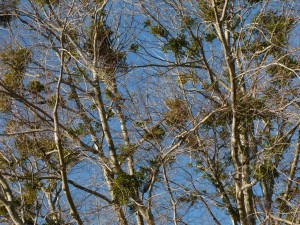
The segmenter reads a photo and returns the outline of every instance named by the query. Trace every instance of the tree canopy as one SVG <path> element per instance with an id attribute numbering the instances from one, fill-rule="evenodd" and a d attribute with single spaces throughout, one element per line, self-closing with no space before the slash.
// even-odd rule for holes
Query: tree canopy
<path id="1" fill-rule="evenodd" d="M 300 143 L 300 33 L 299 0 L 133 0 L 129 1 L 117 0 L 0 0 L 0 223 L 22 225 L 104 224 L 139 225 L 170 224 L 265 225 L 300 225 L 300 170 L 299 165 Z"/>

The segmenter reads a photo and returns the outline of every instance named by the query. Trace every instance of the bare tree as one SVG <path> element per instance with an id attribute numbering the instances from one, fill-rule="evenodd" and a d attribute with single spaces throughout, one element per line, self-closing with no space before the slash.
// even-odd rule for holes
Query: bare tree
<path id="1" fill-rule="evenodd" d="M 156 1 L 72 0 L 68 1 L 42 0 L 2 1 L 0 5 L 1 45 L 0 58 L 0 109 L 1 115 L 0 188 L 0 221 L 4 224 L 151 224 L 199 224 L 199 219 L 208 224 L 299 224 L 299 92 L 299 22 L 297 1 L 254 0 Z"/>
<path id="2" fill-rule="evenodd" d="M 115 212 L 116 217 L 120 224 L 129 224 L 125 205 L 131 200 L 138 224 L 154 224 L 150 208 L 141 200 L 140 188 L 144 175 L 143 171 L 136 171 L 133 157 L 134 149 L 140 145 L 129 139 L 129 131 L 125 119 L 125 99 L 118 86 L 117 79 L 122 78 L 128 69 L 126 63 L 126 45 L 130 44 L 130 37 L 120 33 L 120 23 L 112 23 L 112 19 L 121 20 L 115 13 L 125 11 L 118 2 L 94 1 L 89 2 L 73 1 L 62 2 L 56 1 L 23 1 L 10 7 L 10 13 L 14 16 L 13 21 L 5 21 L 11 39 L 1 53 L 2 71 L 1 85 L 3 121 L 5 129 L 3 136 L 8 137 L 12 145 L 3 140 L 4 151 L 3 158 L 9 160 L 5 154 L 6 152 L 16 159 L 15 167 L 4 168 L 3 176 L 15 180 L 22 189 L 29 183 L 34 186 L 29 188 L 33 195 L 31 201 L 33 209 L 29 210 L 26 199 L 21 203 L 4 196 L 3 202 L 4 210 L 8 220 L 19 214 L 19 220 L 28 223 L 25 213 L 32 224 L 42 219 L 48 223 L 66 223 L 73 220 L 80 224 L 87 222 L 92 218 L 89 214 L 100 207 L 108 207 Z M 23 213 L 11 212 L 6 200 L 18 206 L 18 211 Z M 99 198 L 89 210 L 84 205 L 94 197 Z M 19 198 L 24 198 L 25 193 L 14 193 Z M 75 177 L 87 175 L 86 181 Z M 17 174 L 12 170 L 27 169 Z M 85 169 L 72 178 L 80 168 Z M 91 168 L 97 172 L 89 174 Z M 65 210 L 70 213 L 62 215 Z"/>
<path id="3" fill-rule="evenodd" d="M 140 40 L 141 53 L 153 58 L 149 65 L 168 81 L 165 85 L 170 87 L 169 96 L 164 101 L 168 110 L 163 116 L 177 139 L 172 148 L 178 157 L 184 154 L 190 155 L 190 166 L 198 170 L 201 177 L 200 181 L 196 182 L 191 171 L 190 185 L 183 196 L 172 197 L 172 192 L 183 186 L 177 182 L 172 185 L 166 184 L 174 211 L 174 219 L 177 211 L 174 202 L 189 198 L 192 203 L 198 201 L 203 203 L 214 222 L 218 224 L 222 221 L 213 212 L 214 208 L 226 209 L 233 224 L 286 224 L 299 223 L 299 206 L 298 195 L 293 191 L 292 197 L 286 199 L 291 184 L 298 190 L 298 181 L 295 174 L 299 159 L 298 146 L 299 116 L 299 40 L 294 38 L 298 35 L 299 23 L 297 7 L 299 3 L 292 1 L 279 3 L 274 1 L 155 1 L 136 1 L 145 17 L 143 28 L 152 34 L 152 38 Z M 210 188 L 201 185 L 204 179 L 211 184 Z M 155 50 L 149 51 L 150 47 Z"/>

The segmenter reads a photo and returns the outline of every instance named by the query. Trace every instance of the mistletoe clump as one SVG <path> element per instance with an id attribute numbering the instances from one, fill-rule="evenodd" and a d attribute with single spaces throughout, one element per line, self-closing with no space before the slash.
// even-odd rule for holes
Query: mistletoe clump
<path id="1" fill-rule="evenodd" d="M 164 114 L 164 118 L 165 118 L 168 124 L 177 126 L 178 125 L 182 125 L 187 121 L 189 116 L 189 112 L 186 103 L 182 100 L 177 98 L 175 99 L 167 99 L 165 102 L 166 105 L 169 109 L 169 111 Z"/>

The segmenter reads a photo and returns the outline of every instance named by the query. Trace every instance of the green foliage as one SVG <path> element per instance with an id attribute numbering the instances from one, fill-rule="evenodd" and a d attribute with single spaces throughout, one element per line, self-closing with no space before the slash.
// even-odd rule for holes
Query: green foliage
<path id="1" fill-rule="evenodd" d="M 3 136 L 9 136 L 8 141 L 3 138 L 1 145 L 4 154 L 0 154 L 0 169 L 5 169 L 5 176 L 17 201 L 16 209 L 26 224 L 33 224 L 32 218 L 45 225 L 72 223 L 73 219 L 63 194 L 64 189 L 60 176 L 59 154 L 53 136 L 51 112 L 57 98 L 55 94 L 59 67 L 59 52 L 66 49 L 65 57 L 75 56 L 63 63 L 64 78 L 61 91 L 59 116 L 63 155 L 69 178 L 87 187 L 84 182 L 94 180 L 92 189 L 97 191 L 98 187 L 103 186 L 99 193 L 113 198 L 112 202 L 103 201 L 90 207 L 78 199 L 91 199 L 91 191 L 83 189 L 72 193 L 79 216 L 87 223 L 93 220 L 96 211 L 104 216 L 103 223 L 117 223 L 118 215 L 111 219 L 106 217 L 116 209 L 124 210 L 125 223 L 133 222 L 126 207 L 129 203 L 134 215 L 142 209 L 145 222 L 153 219 L 163 223 L 171 223 L 172 218 L 160 219 L 161 215 L 170 216 L 172 203 L 169 198 L 162 204 L 159 194 L 171 188 L 173 200 L 178 203 L 178 217 L 181 223 L 188 222 L 193 210 L 209 199 L 216 213 L 222 208 L 238 224 L 251 219 L 247 206 L 264 211 L 265 191 L 259 191 L 259 184 L 268 184 L 272 192 L 271 200 L 286 189 L 273 184 L 278 177 L 277 170 L 281 172 L 279 181 L 283 181 L 291 169 L 287 163 L 292 162 L 297 142 L 298 123 L 297 84 L 289 85 L 295 76 L 291 70 L 298 72 L 297 50 L 293 49 L 296 44 L 292 39 L 288 44 L 289 33 L 295 21 L 283 14 L 294 15 L 289 2 L 271 1 L 260 11 L 260 0 L 229 1 L 225 18 L 220 19 L 225 0 L 211 0 L 182 1 L 182 9 L 160 2 L 157 11 L 150 7 L 151 20 L 141 21 L 142 15 L 118 15 L 113 13 L 123 12 L 122 7 L 111 2 L 106 6 L 110 11 L 104 17 L 99 5 L 105 0 L 76 0 L 74 6 L 58 0 L 34 0 L 36 13 L 32 15 L 16 11 L 21 13 L 16 28 L 11 27 L 10 40 L 27 46 L 31 44 L 38 53 L 31 64 L 31 52 L 25 48 L 10 47 L 0 52 L 1 84 L 15 91 L 27 86 L 18 96 L 11 91 L 6 95 L 0 93 L 0 112 L 11 110 L 10 114 L 2 114 Z M 278 204 L 285 214 L 291 211 L 299 190 L 296 180 L 291 185 L 290 196 Z M 118 68 L 125 66 L 126 52 L 138 52 L 140 47 L 144 50 L 138 61 L 132 60 L 129 74 L 118 73 Z M 51 194 L 56 213 L 51 213 L 43 194 Z M 245 180 L 249 183 L 257 178 L 259 183 L 242 191 L 238 190 Z M 117 111 L 126 113 L 125 124 L 120 124 L 119 118 L 110 119 Z M 90 88 L 99 89 L 104 100 L 99 103 Z M 46 74 L 35 81 L 29 74 L 39 74 L 42 69 Z M 131 144 L 126 145 L 122 137 L 128 131 Z M 41 28 L 33 32 L 21 31 L 27 24 L 29 29 Z M 117 89 L 129 96 L 129 100 L 123 100 Z M 48 104 L 36 103 L 33 108 L 29 103 L 36 99 Z M 83 122 L 79 118 L 85 110 L 88 118 Z M 9 216 L 0 203 L 0 215 Z M 49 95 L 45 96 L 45 82 L 49 83 Z M 270 213 L 279 212 L 274 201 Z M 59 35 L 61 25 L 69 36 Z M 156 54 L 158 46 L 168 54 Z M 265 216 L 262 212 L 256 219 L 265 221 Z M 171 186 L 167 186 L 163 179 L 166 174 Z M 134 159 L 133 168 L 124 162 Z M 43 20 L 44 12 L 50 15 L 47 21 Z M 42 35 L 42 44 L 34 43 Z M 147 193 L 150 185 L 154 185 L 152 193 Z M 51 7 L 59 1 L 60 8 Z M 274 6 L 278 12 L 267 11 Z M 157 3 L 145 2 L 145 7 Z M 0 16 L 6 24 L 10 20 Z M 201 120 L 211 115 L 202 125 Z M 146 72 L 140 76 L 133 75 L 140 72 Z M 122 21 L 112 21 L 119 16 Z M 39 180 L 38 184 L 27 179 Z M 70 35 L 78 44 L 70 41 Z M 83 108 L 77 109 L 79 101 Z M 51 30 L 54 22 L 57 29 Z M 239 218 L 237 207 L 242 212 Z M 168 211 L 157 212 L 157 208 Z M 124 4 L 126 14 L 129 8 Z M 257 55 L 263 55 L 260 62 Z M 288 219 L 283 213 L 281 219 Z M 40 128 L 33 132 L 28 129 Z M 176 76 L 169 78 L 170 72 Z M 81 52 L 87 57 L 81 58 Z M 295 58 L 286 56 L 294 54 Z M 251 21 L 256 13 L 255 21 Z"/>
<path id="2" fill-rule="evenodd" d="M 129 198 L 134 195 L 135 195 L 136 190 L 138 189 L 141 184 L 140 180 L 139 179 L 136 175 L 130 175 L 123 172 L 124 173 L 118 173 L 114 179 L 113 185 L 112 189 L 114 193 L 117 200 L 118 200 L 119 204 L 122 204 L 127 205 L 129 202 Z"/>
<path id="3" fill-rule="evenodd" d="M 80 162 L 81 159 L 80 154 L 79 152 L 75 151 L 72 149 L 65 147 L 64 149 L 63 147 L 63 152 L 65 164 L 69 167 L 66 168 L 70 169 L 79 162 Z M 58 156 L 58 154 L 54 155 L 56 156 L 56 160 L 59 161 Z"/>
<path id="4" fill-rule="evenodd" d="M 200 147 L 199 144 L 197 137 L 195 134 L 193 134 L 189 135 L 188 137 L 186 137 L 184 141 L 185 145 L 193 149 L 198 149 Z"/>
<path id="5" fill-rule="evenodd" d="M 20 91 L 23 85 L 23 75 L 21 74 L 10 73 L 6 73 L 3 78 L 3 82 L 7 88 L 8 88 L 14 91 Z"/>
<path id="6" fill-rule="evenodd" d="M 113 73 L 115 70 L 117 65 L 120 66 L 126 64 L 126 53 L 113 49 L 112 42 L 113 44 L 113 32 L 103 21 L 99 21 L 96 25 L 94 22 L 86 29 L 87 37 L 86 41 L 84 45 L 85 50 L 89 53 L 90 57 L 93 58 L 96 50 L 97 58 L 101 60 L 103 68 L 105 68 L 107 73 Z M 94 40 L 96 34 L 97 36 L 97 49 L 94 49 Z"/>
<path id="7" fill-rule="evenodd" d="M 114 43 L 113 31 L 106 25 L 104 21 L 100 21 L 96 23 L 93 21 L 91 26 L 87 27 L 86 30 L 87 36 L 86 40 L 84 44 L 84 48 L 93 60 L 95 54 L 101 63 L 101 68 L 105 75 L 109 75 L 114 73 L 118 70 L 123 71 L 127 69 L 123 67 L 126 65 L 126 53 L 114 49 L 113 43 Z M 94 49 L 94 42 L 95 36 L 97 36 L 96 40 L 98 48 Z"/>
<path id="8" fill-rule="evenodd" d="M 258 165 L 254 168 L 254 176 L 259 180 L 268 180 L 274 178 L 276 178 L 278 176 L 278 172 L 276 170 L 275 164 L 271 161 L 273 160 L 264 160 L 264 162 Z"/>
<path id="9" fill-rule="evenodd" d="M 271 44 L 264 40 L 261 40 L 261 38 L 256 38 L 255 40 L 251 42 L 247 41 L 245 41 L 245 45 L 241 48 L 242 52 L 247 53 L 247 52 L 252 53 L 260 52 L 261 51 L 268 47 Z"/>
<path id="10" fill-rule="evenodd" d="M 34 94 L 40 93 L 41 92 L 45 90 L 45 87 L 40 81 L 36 80 L 32 80 L 34 81 L 30 81 L 28 87 L 28 91 Z"/>
<path id="11" fill-rule="evenodd" d="M 61 219 L 56 219 L 48 217 L 45 218 L 46 222 L 47 223 L 43 223 L 43 225 L 63 225 L 67 223 L 65 222 Z"/>
<path id="12" fill-rule="evenodd" d="M 97 105 L 95 104 L 91 104 L 89 108 L 91 110 L 96 110 L 97 109 Z"/>
<path id="13" fill-rule="evenodd" d="M 88 134 L 88 131 L 86 125 L 83 123 L 79 123 L 75 126 L 73 126 L 68 129 L 69 132 L 76 136 L 79 136 Z"/>
<path id="14" fill-rule="evenodd" d="M 247 123 L 251 123 L 254 119 L 259 117 L 263 117 L 265 116 L 262 112 L 265 107 L 265 101 L 261 99 L 250 97 L 252 96 L 245 96 L 240 99 L 237 107 L 238 117 L 240 121 L 244 121 L 247 125 Z"/>
<path id="15" fill-rule="evenodd" d="M 150 26 L 150 33 L 157 37 L 160 37 L 167 38 L 168 34 L 167 31 L 160 25 L 158 24 L 154 26 Z"/>
<path id="16" fill-rule="evenodd" d="M 51 216 L 49 216 L 45 218 L 46 222 L 47 223 L 43 223 L 43 225 L 62 225 L 66 224 L 66 222 L 60 218 L 55 219 L 50 217 Z"/>
<path id="17" fill-rule="evenodd" d="M 205 40 L 208 42 L 213 42 L 213 39 L 214 41 L 217 37 L 216 32 L 213 31 L 209 32 L 209 33 L 205 35 Z"/>
<path id="18" fill-rule="evenodd" d="M 4 27 L 5 28 L 6 28 L 12 19 L 13 18 L 12 15 L 8 14 L 10 13 L 4 12 L 0 12 L 1 13 L 0 18 L 0 26 Z"/>
<path id="19" fill-rule="evenodd" d="M 104 92 L 105 95 L 107 99 L 108 99 L 112 100 L 114 97 L 114 93 L 108 88 L 106 88 Z"/>
<path id="20" fill-rule="evenodd" d="M 146 120 L 134 121 L 133 124 L 135 127 L 141 127 L 142 128 L 148 124 L 152 122 L 152 120 L 150 119 L 144 119 Z"/>
<path id="21" fill-rule="evenodd" d="M 8 46 L 6 49 L 1 51 L 0 54 L 0 59 L 5 71 L 2 79 L 4 84 L 7 88 L 12 90 L 15 91 L 20 91 L 22 90 L 24 74 L 28 63 L 31 61 L 31 53 L 28 49 L 24 48 L 19 48 L 15 49 L 11 47 L 13 46 Z"/>
<path id="22" fill-rule="evenodd" d="M 295 19 L 291 17 L 287 17 L 283 15 L 276 15 L 276 13 L 272 11 L 268 11 L 266 14 L 258 17 L 254 18 L 254 22 L 259 24 L 260 27 L 264 29 L 267 33 L 267 34 L 270 39 L 271 43 L 272 43 L 279 46 L 286 44 L 289 32 L 292 28 L 293 28 Z"/>
<path id="23" fill-rule="evenodd" d="M 47 98 L 47 104 L 50 108 L 54 108 L 56 101 L 56 95 L 52 95 L 48 100 Z M 66 102 L 62 96 L 59 96 L 59 105 L 62 106 L 66 105 Z"/>
<path id="24" fill-rule="evenodd" d="M 191 205 L 195 204 L 195 203 L 198 199 L 198 193 L 196 191 L 192 191 L 187 194 L 179 197 L 178 200 L 180 202 L 185 202 L 193 204 Z"/>
<path id="25" fill-rule="evenodd" d="M 119 102 L 122 98 L 121 94 L 117 93 L 115 93 L 108 88 L 106 88 L 104 92 L 105 95 L 107 99 L 112 101 L 115 102 Z"/>
<path id="26" fill-rule="evenodd" d="M 206 1 L 199 1 L 199 7 L 201 11 L 201 14 L 203 18 L 203 20 L 208 21 L 214 22 L 213 21 L 215 20 L 215 16 L 214 11 L 210 4 Z"/>
<path id="27" fill-rule="evenodd" d="M 182 73 L 178 74 L 178 78 L 177 80 L 179 84 L 185 84 L 189 82 L 187 81 L 190 81 L 194 83 L 196 82 L 197 78 L 195 72 L 196 71 L 191 70 L 193 71 L 191 71 L 187 73 Z"/>
<path id="28" fill-rule="evenodd" d="M 87 74 L 86 69 L 84 68 L 78 67 L 74 69 L 72 73 L 72 76 L 76 77 L 74 78 L 79 78 L 83 76 L 86 76 Z"/>
<path id="29" fill-rule="evenodd" d="M 3 0 L 1 1 L 0 10 L 0 26 L 6 28 L 14 17 L 14 10 L 15 10 L 17 5 L 19 2 L 19 0 Z"/>
<path id="30" fill-rule="evenodd" d="M 59 0 L 35 0 L 36 3 L 42 6 L 46 5 L 50 5 L 57 6 L 59 4 Z"/>
<path id="31" fill-rule="evenodd" d="M 249 3 L 252 4 L 258 3 L 264 1 L 262 0 L 248 0 Z"/>
<path id="32" fill-rule="evenodd" d="M 134 127 L 143 127 L 145 123 L 142 121 L 136 121 L 133 123 Z"/>
<path id="33" fill-rule="evenodd" d="M 199 43 L 202 43 L 202 39 L 200 38 L 196 38 L 198 39 L 192 39 L 190 44 L 189 44 L 187 53 L 192 56 L 198 56 L 199 54 Z"/>
<path id="34" fill-rule="evenodd" d="M 186 27 L 191 28 L 194 24 L 195 26 L 196 19 L 195 19 L 190 16 L 187 16 L 183 18 L 182 21 L 182 27 Z"/>
<path id="35" fill-rule="evenodd" d="M 286 215 L 285 219 L 289 221 L 294 221 L 296 215 L 298 210 L 294 206 L 293 208 L 291 203 L 290 205 L 288 201 L 287 202 L 284 196 L 285 193 L 283 192 L 276 198 L 275 202 L 277 205 L 277 206 L 282 212 L 286 214 Z M 300 190 L 299 185 L 296 185 L 290 188 L 290 189 L 287 193 L 287 199 L 300 199 Z"/>
<path id="36" fill-rule="evenodd" d="M 233 198 L 237 197 L 236 196 L 236 189 L 234 185 L 230 185 L 226 186 L 226 188 L 228 190 L 226 190 L 229 195 Z"/>
<path id="37" fill-rule="evenodd" d="M 263 110 L 265 106 L 265 101 L 261 99 L 249 97 L 244 97 L 239 99 L 237 107 L 237 112 L 239 121 L 245 125 L 249 123 L 254 119 L 259 117 L 263 117 L 270 116 L 263 113 Z M 227 108 L 227 109 L 220 112 L 217 112 L 214 114 L 207 120 L 203 123 L 204 127 L 220 126 L 224 126 L 229 123 L 230 124 L 231 123 L 232 113 L 230 108 Z M 224 137 L 228 137 L 228 132 L 226 130 L 222 130 L 220 134 L 220 136 Z"/>
<path id="38" fill-rule="evenodd" d="M 230 133 L 226 128 L 222 127 L 223 128 L 219 133 L 219 135 L 222 140 L 226 140 L 230 137 Z"/>
<path id="39" fill-rule="evenodd" d="M 59 160 L 57 152 L 52 152 L 57 149 L 55 141 L 49 138 L 43 138 L 45 137 L 37 138 L 31 138 L 24 135 L 19 135 L 18 137 L 17 135 L 15 142 L 14 141 L 14 146 L 18 153 L 21 160 L 26 159 L 32 156 L 36 157 L 39 159 L 46 161 L 51 161 L 51 165 L 54 166 L 56 162 L 60 161 Z M 80 159 L 78 152 L 74 151 L 71 149 L 67 147 L 67 144 L 65 140 L 62 140 L 63 151 L 64 157 L 65 162 L 69 167 L 70 168 L 77 163 Z M 46 154 L 50 152 L 54 153 L 52 154 Z"/>
<path id="40" fill-rule="evenodd" d="M 151 25 L 151 21 L 148 19 L 144 21 L 144 27 L 147 27 Z"/>
<path id="41" fill-rule="evenodd" d="M 181 56 L 185 54 L 185 51 L 184 53 L 183 48 L 188 47 L 189 43 L 187 42 L 186 37 L 184 34 L 182 34 L 175 38 L 170 38 L 167 42 L 163 47 L 162 50 L 166 52 L 169 51 L 170 51 L 177 55 Z"/>
<path id="42" fill-rule="evenodd" d="M 199 1 L 199 7 L 201 11 L 201 15 L 204 21 L 208 21 L 213 22 L 216 20 L 214 9 L 212 6 L 211 2 L 206 0 L 202 0 L 204 1 Z M 225 2 L 225 0 L 215 0 L 216 10 L 217 8 L 217 14 L 219 15 L 222 13 Z"/>
<path id="43" fill-rule="evenodd" d="M 277 203 L 278 207 L 278 209 L 282 211 L 283 213 L 287 213 L 286 214 L 291 212 L 291 208 L 287 202 L 286 200 L 279 198 L 278 198 L 274 201 Z"/>
<path id="44" fill-rule="evenodd" d="M 8 213 L 5 207 L 5 206 L 0 204 L 0 217 L 7 217 L 8 215 Z"/>
<path id="45" fill-rule="evenodd" d="M 49 152 L 55 149 L 56 147 L 55 142 L 52 140 L 44 138 L 36 139 L 30 139 L 30 138 L 23 135 L 19 135 L 16 139 L 14 143 L 14 146 L 19 153 L 21 158 L 26 158 L 30 156 L 36 156 L 42 158 L 45 156 L 45 153 Z"/>
<path id="46" fill-rule="evenodd" d="M 203 128 L 207 129 L 211 129 L 213 127 L 221 127 L 226 126 L 226 125 L 231 123 L 232 119 L 232 114 L 230 109 L 228 107 L 228 109 L 218 112 L 215 113 L 208 118 L 203 124 Z"/>
<path id="47" fill-rule="evenodd" d="M 74 93 L 70 93 L 68 96 L 68 100 L 72 100 L 76 98 L 77 95 Z"/>
<path id="48" fill-rule="evenodd" d="M 143 137 L 146 139 L 151 140 L 156 140 L 161 139 L 163 138 L 165 134 L 165 130 L 159 125 L 157 125 L 153 127 L 148 130 L 145 130 L 145 133 Z"/>
<path id="49" fill-rule="evenodd" d="M 31 51 L 25 48 L 19 48 L 15 49 L 11 46 L 8 46 L 8 47 L 0 52 L 0 59 L 3 64 L 9 69 L 11 74 L 18 75 L 22 74 L 25 72 L 27 64 L 30 62 L 31 62 Z"/>
<path id="50" fill-rule="evenodd" d="M 93 126 L 96 130 L 100 130 L 102 127 L 101 123 L 96 121 L 94 123 L 93 121 Z"/>
<path id="51" fill-rule="evenodd" d="M 234 21 L 232 21 L 232 25 L 231 25 L 233 30 L 234 30 L 238 27 L 240 27 L 242 19 L 240 18 L 242 17 L 236 17 L 238 16 L 234 17 L 232 20 Z M 238 36 L 239 36 L 241 31 L 242 30 L 238 29 L 238 34 L 235 35 Z M 241 38 L 243 35 L 242 33 Z"/>
<path id="52" fill-rule="evenodd" d="M 8 160 L 4 158 L 2 154 L 0 154 L 0 169 L 8 168 L 11 163 L 7 161 Z"/>
<path id="53" fill-rule="evenodd" d="M 298 61 L 297 61 L 290 57 L 285 57 L 278 62 L 279 63 L 283 65 L 273 65 L 267 68 L 266 72 L 271 75 L 272 79 L 272 83 L 278 85 L 282 86 L 283 85 L 287 85 L 291 82 L 293 78 L 296 78 L 296 76 L 292 70 L 297 69 L 298 65 Z"/>
<path id="54" fill-rule="evenodd" d="M 103 2 L 103 0 L 83 0 L 81 1 L 85 4 L 92 2 L 96 3 L 97 4 L 102 4 Z"/>
<path id="55" fill-rule="evenodd" d="M 166 105 L 170 110 L 164 114 L 164 117 L 168 124 L 172 125 L 177 126 L 183 125 L 188 119 L 189 115 L 189 112 L 186 103 L 182 100 L 177 98 L 175 99 L 167 99 L 165 102 Z"/>
<path id="56" fill-rule="evenodd" d="M 137 52 L 139 48 L 139 45 L 137 44 L 131 44 L 130 48 L 129 49 L 130 51 Z"/>
<path id="57" fill-rule="evenodd" d="M 249 38 L 249 40 L 244 40 L 244 46 L 240 49 L 246 54 L 251 54 L 251 57 L 253 53 L 256 59 L 261 60 L 264 58 L 266 53 L 273 56 L 277 57 L 279 55 L 284 54 L 284 47 L 288 42 L 289 35 L 294 26 L 295 20 L 293 17 L 289 17 L 282 14 L 278 15 L 270 9 L 264 14 L 259 14 L 254 18 L 252 22 L 258 26 L 253 32 Z M 264 54 L 256 54 L 261 51 Z M 244 33 L 242 37 L 247 37 Z M 268 51 L 262 51 L 268 49 Z"/>
<path id="58" fill-rule="evenodd" d="M 0 112 L 3 113 L 8 112 L 11 108 L 11 99 L 6 95 L 2 93 L 0 93 Z"/>
<path id="59" fill-rule="evenodd" d="M 102 5 L 104 1 L 105 0 L 82 0 L 83 3 L 86 4 L 93 2 L 94 3 Z"/>
<path id="60" fill-rule="evenodd" d="M 117 149 L 119 150 L 118 159 L 119 163 L 122 164 L 128 157 L 133 155 L 135 151 L 136 147 L 132 145 L 130 146 L 122 145 Z"/>
<path id="61" fill-rule="evenodd" d="M 5 11 L 7 12 L 1 10 L 0 13 L 1 14 L 0 17 L 0 26 L 4 27 L 5 28 L 7 27 L 13 18 L 13 17 L 10 12 Z"/>
<path id="62" fill-rule="evenodd" d="M 24 186 L 23 191 L 24 192 L 23 195 L 24 201 L 25 201 L 27 205 L 33 205 L 36 201 L 37 197 L 38 187 L 34 184 L 30 182 L 26 182 Z"/>
<path id="63" fill-rule="evenodd" d="M 255 119 L 261 117 L 259 118 L 264 118 L 272 116 L 273 115 L 265 114 L 263 109 L 265 108 L 265 100 L 256 98 L 249 96 L 248 97 L 244 96 L 245 97 L 239 97 L 237 108 L 237 115 L 239 120 L 241 124 L 245 125 L 249 125 Z M 228 130 L 224 130 L 224 126 L 231 123 L 232 119 L 232 113 L 230 108 L 226 108 L 228 109 L 218 112 L 214 113 L 212 116 L 203 123 L 203 128 L 205 128 L 209 129 L 216 126 L 219 127 L 219 125 L 222 129 L 219 134 L 221 138 L 225 138 L 229 135 L 227 131 Z"/>

